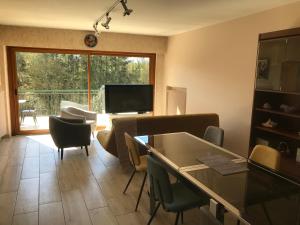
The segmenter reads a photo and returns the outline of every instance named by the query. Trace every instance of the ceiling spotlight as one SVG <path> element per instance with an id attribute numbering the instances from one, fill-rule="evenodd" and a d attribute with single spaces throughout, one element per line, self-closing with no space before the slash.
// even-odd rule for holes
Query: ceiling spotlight
<path id="1" fill-rule="evenodd" d="M 128 9 L 127 4 L 126 6 L 127 0 L 122 0 L 120 1 L 124 9 L 123 17 L 124 16 L 128 15 L 128 16 L 134 11 L 132 9 Z"/>
<path id="2" fill-rule="evenodd" d="M 109 29 L 109 24 L 112 19 L 113 18 L 109 17 L 109 13 L 107 13 L 106 16 L 106 22 L 105 23 L 101 23 L 101 24 L 104 28 Z"/>
<path id="3" fill-rule="evenodd" d="M 106 21 L 100 24 L 104 27 L 104 28 L 109 29 L 109 24 L 112 19 L 113 18 L 109 17 L 109 13 L 110 13 L 121 3 L 124 10 L 123 15 L 124 16 L 129 16 L 133 11 L 132 9 L 128 9 L 127 5 L 127 0 L 115 0 L 115 1 L 108 10 L 97 19 L 93 26 L 95 32 L 95 36 L 96 34 L 97 38 L 100 34 L 100 30 L 98 28 L 98 23 L 100 23 L 100 21 L 106 17 Z"/>

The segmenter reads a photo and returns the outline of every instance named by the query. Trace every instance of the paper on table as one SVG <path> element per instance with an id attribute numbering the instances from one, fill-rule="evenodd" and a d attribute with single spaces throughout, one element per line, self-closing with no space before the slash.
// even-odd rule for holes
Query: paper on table
<path id="1" fill-rule="evenodd" d="M 215 170 L 222 175 L 229 175 L 237 173 L 244 172 L 249 170 L 245 164 L 237 163 L 236 163 L 225 157 L 220 155 L 212 155 L 208 156 L 196 158 L 199 159 L 197 160 L 203 163 L 209 167 Z"/>

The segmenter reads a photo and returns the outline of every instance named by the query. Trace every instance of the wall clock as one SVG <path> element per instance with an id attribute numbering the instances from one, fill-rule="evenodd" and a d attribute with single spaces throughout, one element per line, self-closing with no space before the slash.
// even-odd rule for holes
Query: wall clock
<path id="1" fill-rule="evenodd" d="M 87 34 L 84 39 L 84 42 L 87 47 L 94 47 L 96 46 L 98 41 L 97 37 L 93 34 Z"/>

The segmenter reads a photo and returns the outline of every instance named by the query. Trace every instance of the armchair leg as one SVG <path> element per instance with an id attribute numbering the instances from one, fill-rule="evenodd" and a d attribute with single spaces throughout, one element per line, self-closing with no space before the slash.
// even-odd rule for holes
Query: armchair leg
<path id="1" fill-rule="evenodd" d="M 63 160 L 63 150 L 65 149 L 61 148 L 61 160 Z"/>
<path id="2" fill-rule="evenodd" d="M 87 145 L 85 145 L 85 148 L 87 156 L 89 156 L 88 149 Z"/>

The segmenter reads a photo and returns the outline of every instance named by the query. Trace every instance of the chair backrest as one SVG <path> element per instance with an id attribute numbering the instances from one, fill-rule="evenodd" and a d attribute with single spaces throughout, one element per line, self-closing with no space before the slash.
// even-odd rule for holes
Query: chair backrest
<path id="1" fill-rule="evenodd" d="M 268 146 L 260 145 L 256 145 L 253 150 L 249 158 L 251 160 L 266 167 L 270 168 L 274 170 L 278 170 L 280 166 L 280 161 L 281 155 L 280 157 L 280 152 Z"/>
<path id="2" fill-rule="evenodd" d="M 140 165 L 141 161 L 140 160 L 140 155 L 138 145 L 134 139 L 129 134 L 125 132 L 124 134 L 125 138 L 125 141 L 127 148 L 130 160 L 134 167 Z"/>
<path id="3" fill-rule="evenodd" d="M 224 134 L 224 130 L 221 128 L 214 126 L 208 126 L 205 131 L 203 138 L 205 140 L 214 144 L 222 147 L 223 146 Z"/>
<path id="4" fill-rule="evenodd" d="M 155 197 L 159 199 L 164 208 L 165 203 L 171 203 L 173 200 L 173 195 L 171 185 L 168 174 L 164 168 L 162 166 L 159 161 L 158 161 L 151 156 L 147 156 L 148 160 L 147 164 L 148 166 L 148 177 L 149 175 L 151 185 L 152 185 Z"/>
<path id="5" fill-rule="evenodd" d="M 60 143 L 59 139 L 62 132 L 60 128 L 61 120 L 55 116 L 49 116 L 49 130 L 50 134 L 52 137 L 56 145 L 58 145 L 58 143 Z"/>

